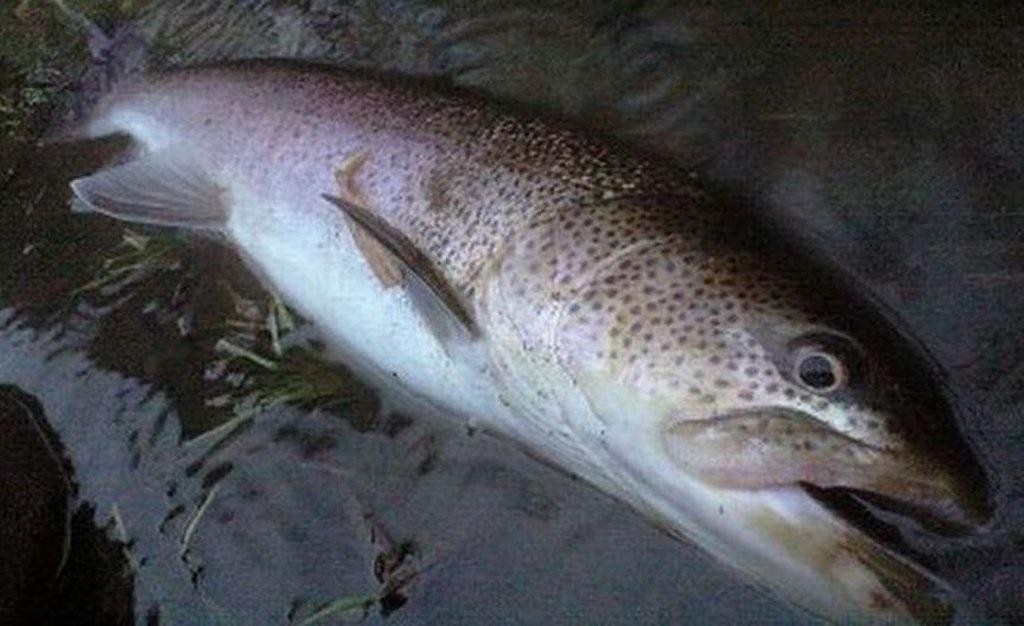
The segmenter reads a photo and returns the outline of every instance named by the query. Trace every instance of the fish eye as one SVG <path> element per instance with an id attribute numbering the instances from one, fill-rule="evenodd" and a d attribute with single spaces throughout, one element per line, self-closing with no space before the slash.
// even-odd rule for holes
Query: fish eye
<path id="1" fill-rule="evenodd" d="M 816 393 L 827 393 L 832 392 L 844 386 L 848 380 L 848 372 L 840 359 L 834 355 L 819 349 L 805 348 L 800 350 L 796 356 L 794 367 L 793 378 L 806 388 Z"/>

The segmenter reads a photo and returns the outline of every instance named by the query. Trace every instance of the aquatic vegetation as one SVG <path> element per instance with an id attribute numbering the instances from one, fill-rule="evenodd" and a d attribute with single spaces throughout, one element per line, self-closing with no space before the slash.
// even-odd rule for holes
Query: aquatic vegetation
<path id="1" fill-rule="evenodd" d="M 298 331 L 303 325 L 276 294 L 242 294 L 228 281 L 217 288 L 228 293 L 222 320 L 196 329 L 204 344 L 210 345 L 212 363 L 207 374 L 207 380 L 225 382 L 229 389 L 205 401 L 208 407 L 226 413 L 218 425 L 190 440 L 190 445 L 221 441 L 238 427 L 261 412 L 281 404 L 288 404 L 308 409 L 347 406 L 365 401 L 370 395 L 346 370 L 326 363 L 317 346 Z M 72 292 L 72 302 L 88 297 L 96 297 L 116 307 L 155 283 L 168 279 L 177 295 L 190 267 L 185 261 L 188 243 L 173 231 L 156 231 L 145 234 L 127 228 L 113 253 L 103 261 L 95 277 Z M 187 324 L 178 316 L 178 325 Z"/>
<path id="2" fill-rule="evenodd" d="M 78 35 L 83 25 L 73 16 L 78 14 L 85 15 L 101 24 L 122 22 L 136 15 L 145 2 L 129 0 L 114 2 L 102 0 L 78 0 L 72 3 L 49 0 L 19 0 L 0 4 L 0 74 L 5 78 L 0 85 L 0 139 L 29 141 L 39 133 L 48 113 L 60 103 L 90 59 L 86 38 Z"/>
<path id="3" fill-rule="evenodd" d="M 119 291 L 125 286 L 136 283 L 151 277 L 158 272 L 179 270 L 182 266 L 180 253 L 185 242 L 172 231 L 161 232 L 156 234 L 144 235 L 130 229 L 125 229 L 119 247 L 128 250 L 105 259 L 96 278 L 76 289 L 70 294 L 73 298 L 89 292 L 99 292 L 105 294 Z"/>
<path id="4" fill-rule="evenodd" d="M 293 404 L 307 408 L 320 407 L 343 400 L 351 394 L 345 392 L 349 385 L 344 374 L 332 369 L 311 349 L 304 347 L 289 348 L 279 359 L 274 360 L 233 344 L 226 340 L 220 340 L 217 347 L 221 351 L 256 364 L 263 368 L 250 375 L 251 389 L 248 399 L 255 410 L 265 409 L 281 403 Z"/>
<path id="5" fill-rule="evenodd" d="M 285 355 L 281 340 L 283 336 L 295 330 L 297 325 L 294 317 L 277 294 L 271 293 L 266 304 L 262 305 L 254 299 L 246 298 L 233 290 L 230 291 L 234 304 L 234 316 L 227 319 L 225 324 L 233 332 L 218 343 L 223 351 L 230 353 L 235 352 L 235 356 L 245 356 L 254 362 L 268 369 L 272 369 L 276 366 L 271 362 L 242 347 L 258 343 L 261 339 L 268 342 L 274 356 L 279 358 Z"/>
<path id="6" fill-rule="evenodd" d="M 271 294 L 263 304 L 232 292 L 235 301 L 234 316 L 227 319 L 224 326 L 230 331 L 216 341 L 214 350 L 224 357 L 224 365 L 230 367 L 238 378 L 236 389 L 209 401 L 209 405 L 230 407 L 235 417 L 244 419 L 278 404 L 290 404 L 309 409 L 343 404 L 355 397 L 356 383 L 346 371 L 328 364 L 311 344 L 291 335 L 298 327 L 294 316 L 277 294 Z"/>
<path id="7" fill-rule="evenodd" d="M 214 499 L 219 488 L 219 484 L 214 484 L 210 489 L 206 491 L 202 500 L 189 519 L 182 534 L 180 542 L 180 553 L 183 557 L 188 551 L 196 531 L 200 523 Z"/>
<path id="8" fill-rule="evenodd" d="M 3 138 L 15 140 L 24 139 L 31 133 L 32 120 L 42 106 L 47 105 L 54 99 L 60 88 L 61 75 L 57 71 L 44 68 L 37 68 L 19 77 L 17 75 L 0 93 L 0 134 Z M 9 71 L 4 67 L 3 74 L 10 75 Z"/>

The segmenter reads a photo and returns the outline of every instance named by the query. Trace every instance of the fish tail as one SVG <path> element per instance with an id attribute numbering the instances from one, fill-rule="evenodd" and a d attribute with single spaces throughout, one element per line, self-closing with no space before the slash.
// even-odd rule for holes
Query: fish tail
<path id="1" fill-rule="evenodd" d="M 93 58 L 97 58 L 102 50 L 106 49 L 110 44 L 112 40 L 106 34 L 96 23 L 88 19 L 85 15 L 69 6 L 64 0 L 51 0 L 51 3 L 69 20 L 77 27 L 87 33 L 90 52 Z"/>
<path id="2" fill-rule="evenodd" d="M 64 0 L 49 0 L 72 26 L 86 37 L 90 60 L 86 68 L 53 116 L 39 143 L 44 144 L 78 141 L 90 137 L 86 131 L 89 121 L 94 118 L 101 101 L 128 77 L 139 75 L 147 68 L 150 46 L 130 24 L 118 28 L 109 34 L 87 16 L 73 8 Z"/>

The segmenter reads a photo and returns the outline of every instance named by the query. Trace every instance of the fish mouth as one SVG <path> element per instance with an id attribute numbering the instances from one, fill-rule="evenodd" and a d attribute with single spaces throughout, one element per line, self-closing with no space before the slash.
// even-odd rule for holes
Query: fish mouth
<path id="1" fill-rule="evenodd" d="M 739 559 L 740 566 L 796 603 L 846 622 L 949 623 L 955 611 L 949 597 L 956 592 L 920 564 L 927 561 L 908 547 L 900 528 L 885 512 L 893 512 L 943 534 L 959 534 L 974 528 L 986 515 L 983 501 L 970 488 L 971 473 L 964 473 L 945 456 L 930 458 L 912 448 L 889 450 L 848 436 L 801 411 L 773 407 L 740 411 L 704 420 L 669 421 L 663 434 L 667 449 L 674 462 L 722 497 L 731 499 L 742 530 L 739 535 L 771 565 Z"/>
<path id="2" fill-rule="evenodd" d="M 882 448 L 840 433 L 809 414 L 789 408 L 770 407 L 738 411 L 704 420 L 674 422 L 668 427 L 667 438 L 669 452 L 678 462 L 710 484 L 727 488 L 758 489 L 798 485 L 824 505 L 847 516 L 850 512 L 876 507 L 911 518 L 926 529 L 946 535 L 966 534 L 984 523 L 991 515 L 986 489 L 980 477 L 965 460 L 949 453 L 930 455 L 908 446 L 898 450 Z"/>

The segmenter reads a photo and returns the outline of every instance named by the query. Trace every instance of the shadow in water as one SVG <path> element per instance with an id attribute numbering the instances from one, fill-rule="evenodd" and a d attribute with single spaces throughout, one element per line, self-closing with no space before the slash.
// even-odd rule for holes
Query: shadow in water
<path id="1" fill-rule="evenodd" d="M 51 624 L 55 626 L 88 625 L 133 625 L 133 583 L 131 569 L 122 543 L 110 537 L 109 530 L 94 525 L 92 506 L 77 501 L 72 468 L 56 435 L 49 426 L 37 400 L 12 385 L 0 385 L 0 552 L 4 557 L 0 562 L 0 623 L 8 625 Z"/>

